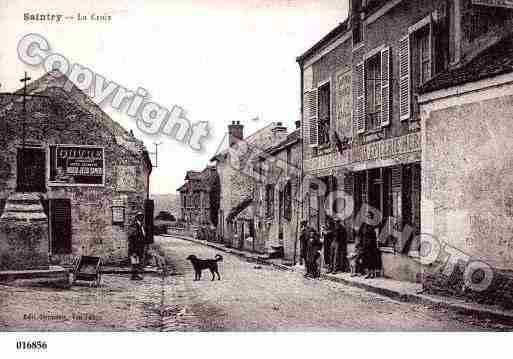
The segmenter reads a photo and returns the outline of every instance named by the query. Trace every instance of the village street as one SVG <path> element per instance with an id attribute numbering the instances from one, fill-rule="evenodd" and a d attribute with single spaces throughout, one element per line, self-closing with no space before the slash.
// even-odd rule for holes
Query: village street
<path id="1" fill-rule="evenodd" d="M 134 282 L 129 280 L 129 275 L 104 275 L 102 288 L 75 286 L 70 290 L 0 286 L 0 330 L 57 330 L 176 331 L 230 331 L 252 330 L 256 331 L 281 330 L 285 331 L 304 330 L 417 330 L 474 330 L 509 329 L 505 326 L 488 322 L 478 322 L 470 317 L 417 304 L 403 303 L 330 281 L 305 279 L 298 273 L 281 271 L 268 266 L 247 262 L 235 256 L 223 252 L 224 260 L 220 265 L 221 281 L 210 281 L 210 275 L 205 272 L 202 281 L 195 282 L 192 268 L 186 258 L 190 253 L 205 258 L 213 257 L 217 253 L 214 249 L 171 237 L 156 237 L 157 241 L 172 263 L 169 276 L 146 275 L 144 281 Z M 46 318 L 38 318 L 42 313 Z"/>

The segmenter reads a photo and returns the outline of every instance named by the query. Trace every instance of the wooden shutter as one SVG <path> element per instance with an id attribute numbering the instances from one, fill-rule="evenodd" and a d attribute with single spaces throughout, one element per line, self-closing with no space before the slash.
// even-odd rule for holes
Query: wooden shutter
<path id="1" fill-rule="evenodd" d="M 390 66 L 390 48 L 388 47 L 381 51 L 381 97 L 382 95 L 381 104 L 382 104 L 381 111 L 381 127 L 388 126 L 390 123 Z"/>
<path id="2" fill-rule="evenodd" d="M 154 200 L 147 199 L 144 201 L 145 211 L 145 223 L 146 239 L 146 243 L 151 245 L 154 241 Z"/>
<path id="3" fill-rule="evenodd" d="M 71 210 L 71 203 L 69 199 L 50 199 L 51 243 L 51 250 L 53 254 L 70 254 L 72 249 Z"/>
<path id="4" fill-rule="evenodd" d="M 356 65 L 356 110 L 355 108 L 357 133 L 360 134 L 364 132 L 366 127 L 365 114 L 365 62 L 362 62 Z"/>
<path id="5" fill-rule="evenodd" d="M 309 125 L 309 142 L 311 146 L 318 146 L 318 93 L 316 88 L 305 93 L 305 113 L 307 121 Z"/>
<path id="6" fill-rule="evenodd" d="M 2 215 L 6 204 L 6 200 L 8 199 L 4 198 L 2 199 L 0 199 L 0 216 Z"/>
<path id="7" fill-rule="evenodd" d="M 410 118 L 411 106 L 411 93 L 410 89 L 411 85 L 410 74 L 410 38 L 408 34 L 399 41 L 399 74 L 400 116 L 400 121 L 406 120 Z"/>

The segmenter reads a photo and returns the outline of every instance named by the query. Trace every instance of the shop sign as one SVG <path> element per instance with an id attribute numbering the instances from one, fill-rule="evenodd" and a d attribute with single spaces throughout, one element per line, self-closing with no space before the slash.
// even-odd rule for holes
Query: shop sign
<path id="1" fill-rule="evenodd" d="M 117 166 L 117 191 L 136 191 L 136 166 Z"/>
<path id="2" fill-rule="evenodd" d="M 55 145 L 50 147 L 50 156 L 49 185 L 66 186 L 104 186 L 105 164 L 104 147 L 81 145 Z"/>
<path id="3" fill-rule="evenodd" d="M 513 8 L 513 0 L 472 0 L 472 4 L 477 5 L 489 6 L 496 7 Z"/>
<path id="4" fill-rule="evenodd" d="M 421 147 L 420 140 L 420 131 L 403 136 L 380 141 L 361 146 L 354 147 L 352 151 L 352 162 L 359 162 L 371 160 L 378 160 L 388 158 L 407 153 L 420 151 Z"/>

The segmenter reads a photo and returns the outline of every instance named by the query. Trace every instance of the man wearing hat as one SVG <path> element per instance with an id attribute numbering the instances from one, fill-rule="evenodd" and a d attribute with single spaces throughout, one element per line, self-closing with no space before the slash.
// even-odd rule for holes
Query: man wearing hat
<path id="1" fill-rule="evenodd" d="M 140 274 L 142 271 L 142 263 L 144 256 L 144 252 L 146 241 L 146 234 L 144 226 L 144 214 L 141 212 L 137 212 L 135 216 L 135 220 L 130 227 L 129 236 L 129 255 L 132 268 L 132 275 L 131 280 L 141 280 L 143 279 Z"/>

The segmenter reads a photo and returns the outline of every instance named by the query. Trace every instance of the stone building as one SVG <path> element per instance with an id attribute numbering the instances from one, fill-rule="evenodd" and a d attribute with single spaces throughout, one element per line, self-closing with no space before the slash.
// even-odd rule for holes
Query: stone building
<path id="1" fill-rule="evenodd" d="M 417 282 L 421 281 L 422 271 L 418 263 L 419 243 L 413 240 L 421 229 L 421 144 L 418 88 L 447 69 L 457 67 L 470 60 L 478 53 L 511 30 L 512 19 L 510 10 L 501 11 L 491 6 L 479 5 L 474 0 L 351 0 L 348 18 L 297 59 L 301 70 L 304 174 L 303 188 L 309 189 L 304 202 L 304 215 L 312 226 L 319 228 L 324 222 L 326 213 L 334 210 L 327 206 L 330 192 L 342 190 L 351 196 L 354 209 L 345 224 L 355 229 L 361 221 L 359 214 L 370 210 L 378 214 L 376 221 L 383 236 L 381 246 L 384 275 L 397 279 Z"/>
<path id="2" fill-rule="evenodd" d="M 141 211 L 147 214 L 147 230 L 151 240 L 153 219 L 152 202 L 148 200 L 149 183 L 152 165 L 143 143 L 111 119 L 85 94 L 74 86 L 68 91 L 62 87 L 69 80 L 58 71 L 53 71 L 27 85 L 27 93 L 45 97 L 27 97 L 25 117 L 21 96 L 23 89 L 17 92 L 17 96 L 5 94 L 0 98 L 0 142 L 3 150 L 0 154 L 0 213 L 7 206 L 0 221 L 8 221 L 11 215 L 29 202 L 24 201 L 21 193 L 33 203 L 41 203 L 44 209 L 43 220 L 48 223 L 49 251 L 55 261 L 70 262 L 76 255 L 94 255 L 102 257 L 105 262 L 115 262 L 127 257 L 127 230 L 136 212 Z M 2 248 L 3 255 L 15 249 Z M 17 245 L 14 237 L 13 247 Z"/>
<path id="3" fill-rule="evenodd" d="M 266 254 L 271 254 L 277 252 L 287 260 L 292 261 L 298 256 L 299 246 L 297 242 L 299 228 L 300 208 L 298 195 L 300 189 L 301 167 L 301 155 L 300 132 L 298 128 L 277 144 L 266 149 L 258 156 L 252 164 L 253 172 L 258 179 L 256 185 L 255 196 L 253 200 L 253 215 L 252 222 L 255 227 L 252 234 L 253 241 L 244 243 L 247 249 Z M 297 127 L 301 126 L 298 120 Z"/>
<path id="4" fill-rule="evenodd" d="M 509 36 L 491 46 L 460 67 L 447 70 L 421 88 L 420 105 L 422 117 L 422 232 L 429 234 L 439 243 L 439 253 L 429 253 L 432 262 L 426 271 L 424 285 L 427 290 L 451 290 L 459 294 L 470 288 L 471 295 L 482 294 L 484 299 L 513 305 L 513 137 L 513 36 Z M 487 275 L 471 282 L 473 274 L 480 269 Z"/>
<path id="5" fill-rule="evenodd" d="M 216 169 L 219 176 L 221 191 L 217 230 L 219 238 L 226 244 L 230 246 L 242 248 L 245 237 L 252 235 L 254 230 L 253 214 L 245 214 L 253 209 L 252 202 L 256 194 L 256 181 L 251 164 L 253 159 L 266 148 L 284 140 L 287 135 L 287 129 L 280 123 L 271 123 L 249 136 L 244 137 L 243 126 L 240 122 L 234 121 L 228 128 L 228 144 L 211 159 L 216 165 Z M 234 221 L 237 216 L 238 220 Z"/>
<path id="6" fill-rule="evenodd" d="M 212 218 L 211 207 L 216 212 L 215 208 L 218 208 L 219 198 L 219 178 L 215 166 L 207 166 L 202 172 L 192 171 L 188 171 L 185 177 L 185 182 L 178 190 L 180 198 L 181 219 L 189 225 L 212 224 L 217 225 L 217 215 Z"/>

